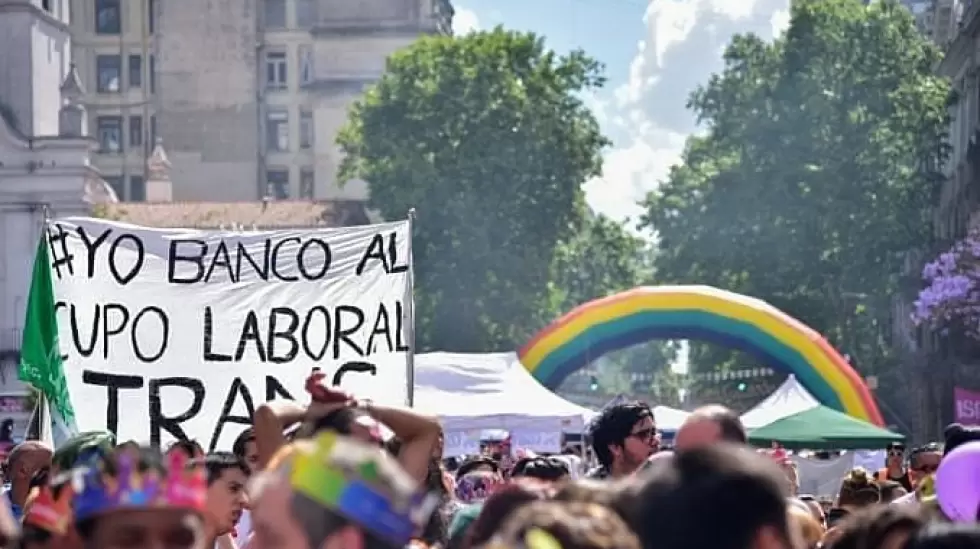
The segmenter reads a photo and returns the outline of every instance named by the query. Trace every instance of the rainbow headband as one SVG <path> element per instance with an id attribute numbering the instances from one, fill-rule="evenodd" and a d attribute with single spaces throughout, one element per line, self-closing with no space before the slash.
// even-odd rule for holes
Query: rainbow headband
<path id="1" fill-rule="evenodd" d="M 182 452 L 173 452 L 166 457 L 165 475 L 161 476 L 156 470 L 140 471 L 138 467 L 138 457 L 134 451 L 125 450 L 99 460 L 90 467 L 83 467 L 73 471 L 72 487 L 74 494 L 74 520 L 78 522 L 120 510 L 135 509 L 175 508 L 203 512 L 205 505 L 206 479 L 203 467 L 199 465 L 192 466 L 188 457 Z"/>
<path id="2" fill-rule="evenodd" d="M 377 536 L 398 546 L 404 546 L 426 522 L 438 504 L 438 498 L 418 491 L 415 482 L 401 470 L 388 471 L 389 466 L 382 461 L 385 457 L 377 448 L 360 444 L 327 431 L 315 440 L 312 451 L 304 450 L 297 452 L 289 463 L 288 477 L 293 490 L 332 510 Z"/>

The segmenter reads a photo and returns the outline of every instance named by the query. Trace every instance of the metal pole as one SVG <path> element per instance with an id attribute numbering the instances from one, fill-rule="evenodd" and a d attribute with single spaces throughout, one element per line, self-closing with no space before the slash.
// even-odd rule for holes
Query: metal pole
<path id="1" fill-rule="evenodd" d="M 408 280 L 406 294 L 404 301 L 404 328 L 409 349 L 406 361 L 407 404 L 410 408 L 414 405 L 415 353 L 415 318 L 414 295 L 414 263 L 412 242 L 414 233 L 414 225 L 417 211 L 413 208 L 408 211 L 408 257 L 409 261 Z"/>

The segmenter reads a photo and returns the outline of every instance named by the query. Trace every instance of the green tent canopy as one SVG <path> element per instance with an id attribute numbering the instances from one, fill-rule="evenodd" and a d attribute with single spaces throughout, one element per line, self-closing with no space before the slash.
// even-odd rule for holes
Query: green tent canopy
<path id="1" fill-rule="evenodd" d="M 903 441 L 905 437 L 821 405 L 795 413 L 749 431 L 749 441 L 756 446 L 771 446 L 774 442 L 788 449 L 809 449 L 814 450 L 829 449 L 871 449 L 884 448 L 889 442 Z"/>

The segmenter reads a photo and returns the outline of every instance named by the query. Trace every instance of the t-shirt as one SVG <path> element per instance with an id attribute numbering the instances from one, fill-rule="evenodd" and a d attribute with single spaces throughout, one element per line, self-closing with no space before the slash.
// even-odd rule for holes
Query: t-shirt
<path id="1" fill-rule="evenodd" d="M 897 482 L 902 485 L 907 492 L 911 492 L 913 489 L 911 479 L 908 471 L 906 469 L 900 477 L 894 478 L 889 476 L 885 473 L 877 475 L 879 477 L 885 477 L 879 480 L 885 480 L 890 481 Z"/>
<path id="2" fill-rule="evenodd" d="M 251 524 L 250 513 L 248 510 L 244 510 L 237 524 L 236 529 L 235 542 L 238 547 L 243 547 L 251 534 Z"/>

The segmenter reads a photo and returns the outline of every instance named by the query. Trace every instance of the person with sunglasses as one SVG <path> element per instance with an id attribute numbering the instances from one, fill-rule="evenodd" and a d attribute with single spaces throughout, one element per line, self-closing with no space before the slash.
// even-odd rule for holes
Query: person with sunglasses
<path id="1" fill-rule="evenodd" d="M 920 480 L 934 474 L 938 468 L 943 454 L 943 450 L 942 445 L 935 443 L 930 443 L 914 449 L 911 453 L 909 459 L 910 468 L 912 473 L 911 477 L 912 487 L 914 488 Z"/>
<path id="2" fill-rule="evenodd" d="M 875 479 L 880 483 L 891 481 L 898 483 L 904 488 L 907 493 L 913 490 L 912 476 L 906 466 L 906 448 L 904 444 L 899 442 L 891 442 L 886 449 L 887 453 L 885 467 L 879 470 L 875 475 Z"/>
<path id="3" fill-rule="evenodd" d="M 647 459 L 659 449 L 660 437 L 652 410 L 648 405 L 638 402 L 629 402 L 608 407 L 602 411 L 590 426 L 589 433 L 596 456 L 600 464 L 599 468 L 590 472 L 588 476 L 595 479 L 618 478 L 628 476 L 645 464 Z"/>

